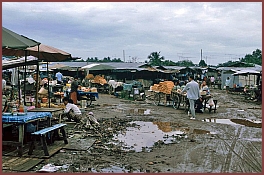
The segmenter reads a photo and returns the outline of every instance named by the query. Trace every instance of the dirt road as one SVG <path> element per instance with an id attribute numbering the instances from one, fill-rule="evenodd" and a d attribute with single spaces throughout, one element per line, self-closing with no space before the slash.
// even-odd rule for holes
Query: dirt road
<path id="1" fill-rule="evenodd" d="M 98 130 L 72 130 L 74 124 L 68 124 L 68 134 L 71 149 L 63 149 L 55 155 L 30 171 L 37 171 L 43 166 L 49 163 L 62 167 L 56 172 L 170 172 L 178 173 L 189 172 L 198 172 L 202 173 L 213 172 L 261 172 L 262 168 L 262 112 L 261 105 L 254 102 L 247 102 L 242 95 L 226 94 L 224 90 L 210 89 L 214 99 L 218 100 L 218 107 L 216 113 L 207 110 L 203 113 L 197 113 L 197 120 L 190 120 L 186 113 L 181 107 L 177 110 L 169 106 L 156 106 L 150 101 L 134 101 L 121 99 L 107 94 L 100 94 L 99 97 L 87 111 L 93 111 L 101 126 Z"/>

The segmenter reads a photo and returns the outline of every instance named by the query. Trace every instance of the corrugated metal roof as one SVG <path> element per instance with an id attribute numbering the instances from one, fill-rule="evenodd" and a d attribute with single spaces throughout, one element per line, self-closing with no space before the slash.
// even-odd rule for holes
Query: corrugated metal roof
<path id="1" fill-rule="evenodd" d="M 38 61 L 39 60 L 35 57 L 31 56 L 27 56 L 27 61 L 25 64 L 25 57 L 14 59 L 6 60 L 2 60 L 2 69 L 4 70 L 16 67 L 27 65 L 36 65 Z"/>
<path id="2" fill-rule="evenodd" d="M 145 64 L 146 63 L 132 63 L 116 62 L 87 62 L 89 63 L 85 62 L 52 62 L 51 61 L 50 66 L 57 63 L 66 65 L 72 67 L 79 67 L 79 68 L 90 64 L 94 64 L 96 63 L 106 65 L 112 66 L 116 68 L 117 69 L 135 70 L 142 70 L 145 68 L 139 68 L 139 66 L 141 66 Z"/>

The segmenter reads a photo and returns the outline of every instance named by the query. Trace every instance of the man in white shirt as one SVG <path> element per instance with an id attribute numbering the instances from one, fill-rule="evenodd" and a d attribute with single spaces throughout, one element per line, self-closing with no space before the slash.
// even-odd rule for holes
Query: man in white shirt
<path id="1" fill-rule="evenodd" d="M 202 100 L 200 93 L 199 87 L 198 83 L 194 81 L 194 77 L 192 74 L 189 78 L 189 82 L 187 83 L 185 88 L 183 89 L 181 93 L 185 92 L 186 90 L 187 92 L 187 97 L 189 101 L 190 109 L 190 110 L 192 117 L 189 119 L 195 119 L 195 110 L 194 105 L 195 107 L 195 101 L 199 99 Z"/>
<path id="2" fill-rule="evenodd" d="M 72 103 L 71 104 L 71 99 L 67 98 L 69 97 L 64 97 L 63 100 L 64 105 L 65 103 L 65 107 L 63 115 L 68 117 L 69 120 L 73 119 L 76 122 L 80 122 L 82 118 L 82 113 L 78 107 L 78 106 Z"/>
<path id="3" fill-rule="evenodd" d="M 91 124 L 92 121 L 92 124 L 95 124 L 95 126 L 99 126 L 99 124 L 94 116 L 95 115 L 91 112 L 89 112 L 88 117 L 86 114 L 82 114 L 81 110 L 79 109 L 77 105 L 73 104 L 73 101 L 67 97 L 64 97 L 63 99 L 63 103 L 64 103 L 66 107 L 65 107 L 63 115 L 67 117 L 71 120 L 72 118 L 75 122 L 80 123 L 79 126 L 83 126 L 89 129 L 92 129 Z"/>

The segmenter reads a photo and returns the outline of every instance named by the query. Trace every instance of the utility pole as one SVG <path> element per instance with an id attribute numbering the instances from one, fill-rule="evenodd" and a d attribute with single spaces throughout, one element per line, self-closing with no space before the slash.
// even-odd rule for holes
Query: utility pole
<path id="1" fill-rule="evenodd" d="M 123 57 L 125 63 L 125 50 L 123 50 Z"/>
<path id="2" fill-rule="evenodd" d="M 202 59 L 202 48 L 201 50 L 201 61 Z"/>

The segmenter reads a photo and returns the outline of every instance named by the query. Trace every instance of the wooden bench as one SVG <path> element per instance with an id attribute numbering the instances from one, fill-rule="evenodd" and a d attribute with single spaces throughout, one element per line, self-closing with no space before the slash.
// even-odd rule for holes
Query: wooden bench
<path id="1" fill-rule="evenodd" d="M 50 137 L 52 141 L 52 132 L 58 132 L 59 128 L 60 129 L 63 136 L 64 143 L 67 144 L 68 144 L 68 139 L 67 141 L 66 133 L 64 127 L 68 124 L 60 123 L 55 125 L 54 125 L 50 127 L 45 128 L 35 132 L 31 133 L 32 136 L 33 134 L 33 139 L 30 145 L 30 146 L 29 150 L 28 155 L 32 155 L 34 147 L 35 147 L 35 142 L 37 137 L 40 137 L 41 144 L 42 144 L 45 156 L 49 156 L 48 147 L 47 149 L 46 135 L 49 133 L 51 133 L 51 135 Z"/>

